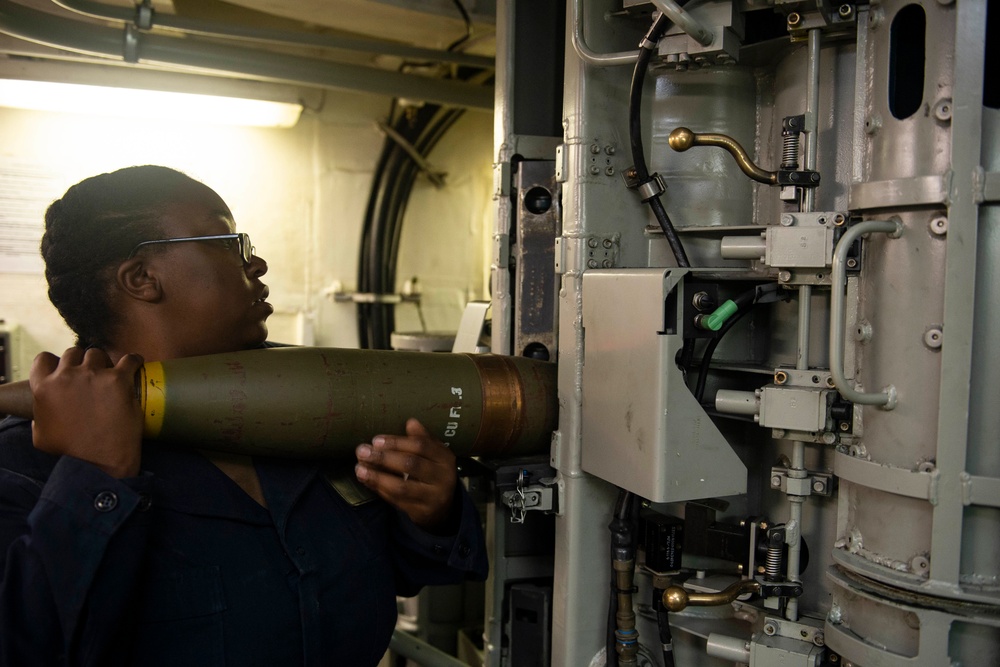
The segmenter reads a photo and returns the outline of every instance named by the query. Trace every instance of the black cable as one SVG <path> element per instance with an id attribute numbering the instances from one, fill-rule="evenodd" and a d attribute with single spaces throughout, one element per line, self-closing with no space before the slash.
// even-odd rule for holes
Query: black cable
<path id="1" fill-rule="evenodd" d="M 672 634 L 669 623 L 668 611 L 663 604 L 662 596 L 666 589 L 653 587 L 653 595 L 652 606 L 656 613 L 659 636 L 664 663 L 664 667 L 675 667 L 672 640 Z"/>
<path id="2" fill-rule="evenodd" d="M 717 333 L 716 337 L 709 342 L 703 354 L 700 366 L 699 375 L 694 394 L 699 404 L 702 403 L 708 371 L 712 358 L 717 347 L 726 333 L 744 316 L 752 310 L 753 302 L 743 309 L 739 310 L 724 323 Z"/>
<path id="3" fill-rule="evenodd" d="M 462 2 L 462 0 L 453 0 L 453 3 L 460 13 L 464 22 L 466 32 L 464 36 L 456 40 L 446 48 L 447 51 L 452 51 L 462 44 L 470 39 L 472 34 L 472 22 L 469 14 Z"/>
<path id="4" fill-rule="evenodd" d="M 642 140 L 641 107 L 642 95 L 645 77 L 655 44 L 662 36 L 671 23 L 662 13 L 652 26 L 642 42 L 633 72 L 629 98 L 629 135 L 636 183 L 641 186 L 651 181 L 645 158 Z M 661 202 L 658 193 L 646 199 L 663 232 L 680 267 L 691 267 L 686 253 L 673 225 Z"/>
<path id="5" fill-rule="evenodd" d="M 702 403 L 708 371 L 715 351 L 725 334 L 734 327 L 736 323 L 752 310 L 759 301 L 775 300 L 780 292 L 776 283 L 756 286 L 742 293 L 733 299 L 737 307 L 737 311 L 724 322 L 713 339 L 707 345 L 701 360 L 698 380 L 693 393 L 700 405 Z"/>

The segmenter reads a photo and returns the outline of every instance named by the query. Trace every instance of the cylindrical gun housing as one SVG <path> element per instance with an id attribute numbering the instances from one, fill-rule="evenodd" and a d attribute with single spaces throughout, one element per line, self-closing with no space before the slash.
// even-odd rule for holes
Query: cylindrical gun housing
<path id="1" fill-rule="evenodd" d="M 518 357 L 321 348 L 289 347 L 254 350 L 146 363 L 139 374 L 147 438 L 195 445 L 202 448 L 256 455 L 303 458 L 351 457 L 356 446 L 378 434 L 403 434 L 406 418 L 414 417 L 458 455 L 509 456 L 545 452 L 557 423 L 556 364 Z"/>

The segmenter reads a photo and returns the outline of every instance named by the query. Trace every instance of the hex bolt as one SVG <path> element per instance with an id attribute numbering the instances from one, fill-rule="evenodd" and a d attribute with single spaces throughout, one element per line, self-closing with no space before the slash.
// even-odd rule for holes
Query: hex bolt
<path id="1" fill-rule="evenodd" d="M 615 171 L 614 167 L 609 165 L 610 166 L 607 166 L 605 170 L 605 174 L 608 176 L 613 176 L 615 172 Z"/>
<path id="2" fill-rule="evenodd" d="M 597 248 L 599 244 L 599 242 L 597 238 L 593 237 L 589 238 L 587 243 L 590 248 Z"/>
<path id="3" fill-rule="evenodd" d="M 613 268 L 613 262 L 609 259 L 605 259 L 602 263 L 602 267 L 605 268 Z"/>
<path id="4" fill-rule="evenodd" d="M 771 477 L 771 487 L 776 488 L 780 487 L 781 481 L 781 477 L 776 475 Z"/>
<path id="5" fill-rule="evenodd" d="M 598 268 L 599 264 L 596 259 L 591 259 L 589 260 L 588 261 L 588 268 L 594 269 Z"/>
<path id="6" fill-rule="evenodd" d="M 793 28 L 797 26 L 801 23 L 802 19 L 801 15 L 795 12 L 791 12 L 787 17 L 787 25 L 789 28 Z"/>
<path id="7" fill-rule="evenodd" d="M 596 165 L 591 165 L 589 170 L 592 175 L 598 175 L 600 172 L 600 168 Z"/>
<path id="8" fill-rule="evenodd" d="M 590 150 L 592 154 L 598 154 L 602 151 L 599 145 L 595 143 L 590 146 Z"/>
<path id="9" fill-rule="evenodd" d="M 783 270 L 778 272 L 778 278 L 779 282 L 789 282 L 791 279 L 791 274 L 788 270 Z"/>
<path id="10" fill-rule="evenodd" d="M 610 156 L 615 154 L 616 150 L 615 146 L 611 145 L 606 145 L 604 148 L 604 152 L 608 155 Z"/>
<path id="11" fill-rule="evenodd" d="M 780 221 L 781 226 L 789 227 L 795 224 L 795 216 L 789 213 L 781 214 Z"/>
<path id="12" fill-rule="evenodd" d="M 774 374 L 774 380 L 775 384 L 782 385 L 787 381 L 788 377 L 787 372 L 778 370 Z"/>
<path id="13" fill-rule="evenodd" d="M 613 245 L 613 243 L 611 239 L 607 238 L 605 238 L 602 242 L 603 247 L 607 249 L 611 249 Z"/>
<path id="14" fill-rule="evenodd" d="M 764 625 L 763 628 L 764 633 L 769 636 L 773 636 L 777 632 L 777 628 L 774 624 L 769 622 Z"/>
<path id="15" fill-rule="evenodd" d="M 936 235 L 943 235 L 947 233 L 948 225 L 948 218 L 944 216 L 939 216 L 934 218 L 930 222 L 930 231 Z"/>

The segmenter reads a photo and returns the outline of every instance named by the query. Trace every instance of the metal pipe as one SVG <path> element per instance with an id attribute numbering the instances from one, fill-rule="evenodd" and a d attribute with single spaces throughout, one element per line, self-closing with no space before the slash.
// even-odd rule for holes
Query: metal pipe
<path id="1" fill-rule="evenodd" d="M 717 633 L 710 633 L 707 638 L 706 647 L 706 651 L 707 655 L 732 662 L 743 663 L 750 663 L 750 642 L 746 639 L 724 635 Z"/>
<path id="2" fill-rule="evenodd" d="M 817 117 L 819 93 L 820 63 L 820 31 L 817 27 L 808 31 L 808 52 L 806 90 L 805 139 L 804 169 L 812 171 L 816 169 L 818 143 L 817 139 L 818 121 Z M 815 188 L 805 188 L 803 193 L 802 208 L 803 212 L 812 212 L 815 207 Z"/>
<path id="3" fill-rule="evenodd" d="M 701 45 L 706 47 L 711 45 L 714 40 L 714 33 L 698 21 L 673 0 L 651 0 L 653 5 L 672 22 Z"/>
<path id="4" fill-rule="evenodd" d="M 575 51 L 581 60 L 591 65 L 600 66 L 617 66 L 634 64 L 638 55 L 638 50 L 603 54 L 595 52 L 587 45 L 584 32 L 582 11 L 584 0 L 574 0 L 570 5 L 571 14 L 569 18 L 572 25 L 571 40 Z"/>
<path id="5" fill-rule="evenodd" d="M 237 74 L 264 80 L 338 89 L 359 90 L 395 97 L 405 97 L 465 108 L 492 110 L 494 94 L 493 88 L 394 72 L 373 68 L 218 44 L 192 37 L 180 38 L 142 33 L 134 29 L 128 31 L 129 39 L 123 40 L 122 31 L 58 17 L 22 6 L 10 0 L 0 0 L 0 32 L 19 38 L 53 47 L 105 57 L 125 58 L 127 48 L 135 53 L 139 62 L 164 63 Z"/>
<path id="6" fill-rule="evenodd" d="M 311 33 L 226 24 L 175 15 L 149 12 L 149 26 L 140 26 L 144 29 L 158 27 L 205 36 L 269 42 L 298 46 L 313 46 L 396 56 L 405 58 L 457 64 L 485 68 L 493 68 L 495 64 L 492 58 L 449 51 L 443 51 L 416 47 L 401 43 L 360 37 Z M 138 8 L 130 8 L 85 0 L 52 0 L 53 3 L 65 9 L 85 16 L 131 24 L 136 22 Z"/>
<path id="7" fill-rule="evenodd" d="M 806 96 L 806 115 L 804 169 L 815 170 L 817 154 L 817 117 L 819 86 L 820 29 L 811 29 L 808 33 L 808 46 Z M 801 526 L 803 506 L 807 496 L 789 494 L 789 519 L 786 525 L 785 539 L 788 549 L 786 564 L 786 579 L 791 582 L 801 582 Z M 812 286 L 803 284 L 799 289 L 798 333 L 796 370 L 808 369 L 811 315 Z M 805 466 L 805 443 L 795 439 L 792 443 L 792 457 L 788 472 L 789 478 L 802 479 L 808 476 Z M 801 209 L 809 213 L 815 209 L 815 188 L 804 188 Z M 785 616 L 792 621 L 798 621 L 798 598 L 792 597 L 786 601 Z"/>
<path id="8" fill-rule="evenodd" d="M 743 147 L 733 138 L 723 134 L 703 133 L 696 133 L 685 127 L 678 127 L 668 135 L 668 143 L 672 149 L 678 152 L 683 152 L 694 146 L 713 146 L 720 147 L 728 151 L 736 160 L 739 167 L 747 176 L 756 181 L 767 184 L 773 185 L 777 183 L 777 172 L 769 171 L 763 169 L 754 163 Z"/>
<path id="9" fill-rule="evenodd" d="M 136 383 L 144 414 L 144 436 L 152 440 L 195 442 L 207 449 L 245 454 L 307 459 L 351 457 L 357 444 L 379 433 L 401 433 L 407 418 L 414 417 L 458 455 L 514 455 L 547 452 L 557 421 L 556 364 L 519 357 L 324 348 L 289 347 L 246 351 L 145 363 Z M 28 382 L 0 385 L 0 412 L 30 418 L 32 413 L 18 412 L 17 407 L 31 406 Z"/>
<path id="10" fill-rule="evenodd" d="M 723 413 L 755 416 L 759 414 L 760 408 L 760 400 L 754 392 L 734 390 L 721 389 L 716 393 L 715 404 L 716 410 Z"/>
<path id="11" fill-rule="evenodd" d="M 468 667 L 466 663 L 458 659 L 406 632 L 399 630 L 394 630 L 390 639 L 389 649 L 398 655 L 414 662 L 422 667 Z"/>
<path id="12" fill-rule="evenodd" d="M 844 348 L 846 257 L 851 246 L 857 238 L 866 233 L 886 233 L 892 238 L 898 238 L 903 229 L 902 222 L 886 220 L 871 220 L 861 222 L 849 228 L 840 239 L 834 252 L 831 275 L 832 291 L 831 295 L 830 316 L 829 351 L 831 376 L 835 386 L 842 396 L 847 400 L 860 405 L 878 405 L 888 409 L 894 408 L 897 400 L 897 394 L 894 385 L 889 385 L 880 392 L 860 392 L 849 384 L 844 373 Z"/>

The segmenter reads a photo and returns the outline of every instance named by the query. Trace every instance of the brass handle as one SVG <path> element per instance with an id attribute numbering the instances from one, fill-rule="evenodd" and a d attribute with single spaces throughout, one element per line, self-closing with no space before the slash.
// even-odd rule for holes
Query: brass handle
<path id="1" fill-rule="evenodd" d="M 673 612 L 678 612 L 689 606 L 716 606 L 734 602 L 739 596 L 749 593 L 760 593 L 761 587 L 760 583 L 751 579 L 745 579 L 736 582 L 720 592 L 714 593 L 692 593 L 679 586 L 669 586 L 662 595 L 662 601 L 667 610 Z"/>
<path id="2" fill-rule="evenodd" d="M 673 150 L 680 152 L 686 151 L 693 146 L 716 146 L 725 149 L 735 158 L 740 169 L 750 178 L 759 182 L 772 185 L 777 184 L 778 178 L 777 172 L 764 170 L 754 163 L 748 154 L 738 142 L 728 135 L 707 133 L 696 133 L 685 127 L 679 127 L 671 132 L 668 138 L 668 143 Z"/>

